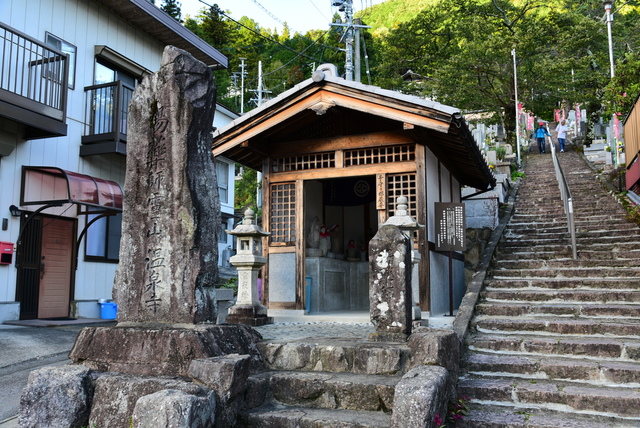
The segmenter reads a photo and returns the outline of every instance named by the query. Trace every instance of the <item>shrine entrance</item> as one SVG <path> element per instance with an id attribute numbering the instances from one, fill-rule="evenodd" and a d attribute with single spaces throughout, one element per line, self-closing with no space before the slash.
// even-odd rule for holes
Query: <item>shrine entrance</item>
<path id="1" fill-rule="evenodd" d="M 307 284 L 305 291 L 305 298 L 307 313 L 342 311 L 367 311 L 369 307 L 368 288 L 368 242 L 376 233 L 378 226 L 378 216 L 375 203 L 375 175 L 317 180 L 309 180 L 304 182 L 305 262 L 305 277 Z"/>

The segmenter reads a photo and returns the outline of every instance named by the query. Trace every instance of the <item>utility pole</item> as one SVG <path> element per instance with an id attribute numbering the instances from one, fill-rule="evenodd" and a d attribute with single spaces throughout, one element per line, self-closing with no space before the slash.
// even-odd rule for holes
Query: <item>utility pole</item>
<path id="1" fill-rule="evenodd" d="M 260 107 L 262 103 L 263 86 L 262 77 L 262 61 L 258 61 L 258 88 L 257 92 L 258 100 L 257 104 L 259 108 Z"/>
<path id="2" fill-rule="evenodd" d="M 360 28 L 370 28 L 370 27 L 353 23 L 353 0 L 332 0 L 332 6 L 339 7 L 339 11 L 345 14 L 345 23 L 332 23 L 331 26 L 340 26 L 345 27 L 345 33 L 343 37 L 345 41 L 345 50 L 346 54 L 345 65 L 345 79 L 349 81 L 354 80 L 354 64 L 353 55 L 354 33 Z M 359 37 L 356 37 L 356 41 L 358 49 L 357 56 L 358 60 L 357 65 L 359 69 Z M 357 80 L 360 81 L 359 70 Z"/>
<path id="3" fill-rule="evenodd" d="M 354 39 L 353 34 L 353 13 L 352 0 L 345 0 L 344 4 L 345 6 L 345 16 L 347 25 L 345 34 L 346 50 L 345 77 L 346 80 L 351 81 L 353 80 L 353 43 Z"/>
<path id="4" fill-rule="evenodd" d="M 354 24 L 355 36 L 355 53 L 354 57 L 355 67 L 355 82 L 361 82 L 361 58 L 360 35 L 360 29 L 359 25 L 361 24 L 361 20 L 358 18 L 354 20 L 355 26 Z"/>
<path id="5" fill-rule="evenodd" d="M 241 100 L 240 113 L 243 114 L 244 112 L 244 78 L 246 74 L 245 69 L 245 62 L 246 58 L 238 58 L 242 61 L 240 66 L 241 70 Z"/>
<path id="6" fill-rule="evenodd" d="M 250 90 L 256 93 L 256 97 L 251 99 L 251 101 L 256 103 L 257 107 L 260 107 L 264 101 L 263 95 L 271 93 L 272 91 L 264 89 L 263 80 L 262 65 L 262 61 L 258 61 L 258 88 L 255 90 Z"/>

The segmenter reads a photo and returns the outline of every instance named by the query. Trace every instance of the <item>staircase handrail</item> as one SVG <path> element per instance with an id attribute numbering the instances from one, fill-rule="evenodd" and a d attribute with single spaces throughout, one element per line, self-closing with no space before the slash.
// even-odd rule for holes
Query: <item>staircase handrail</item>
<path id="1" fill-rule="evenodd" d="M 575 228 L 573 209 L 572 196 L 563 171 L 558 159 L 556 150 L 551 137 L 547 137 L 550 148 L 557 180 L 564 206 L 564 211 L 567 217 L 567 224 L 569 235 L 570 233 L 573 259 L 577 259 L 576 235 Z"/>

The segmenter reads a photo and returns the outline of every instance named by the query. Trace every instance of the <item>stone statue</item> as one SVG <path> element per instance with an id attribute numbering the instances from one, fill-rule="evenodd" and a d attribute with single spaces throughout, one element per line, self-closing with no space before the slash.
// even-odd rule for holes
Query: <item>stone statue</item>
<path id="1" fill-rule="evenodd" d="M 321 225 L 320 230 L 319 247 L 322 257 L 325 257 L 329 251 L 331 244 L 330 237 L 330 233 L 325 225 Z"/>
<path id="2" fill-rule="evenodd" d="M 306 247 L 308 248 L 315 249 L 319 248 L 320 232 L 320 223 L 319 219 L 316 215 L 312 221 L 307 238 Z"/>

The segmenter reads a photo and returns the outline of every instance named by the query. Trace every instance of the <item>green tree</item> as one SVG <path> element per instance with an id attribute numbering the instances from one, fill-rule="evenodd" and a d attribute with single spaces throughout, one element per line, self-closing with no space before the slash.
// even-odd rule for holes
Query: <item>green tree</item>
<path id="1" fill-rule="evenodd" d="M 603 103 L 604 101 L 604 113 L 607 117 L 615 113 L 619 113 L 621 120 L 625 117 L 634 105 L 640 93 L 640 52 L 628 52 L 624 58 L 616 63 L 615 75 L 604 89 Z"/>
<path id="2" fill-rule="evenodd" d="M 242 173 L 239 179 L 235 181 L 235 209 L 244 211 L 248 208 L 250 208 L 257 212 L 257 190 L 262 186 L 258 179 L 257 171 L 237 164 L 236 167 L 242 168 Z"/>
<path id="3" fill-rule="evenodd" d="M 181 14 L 181 3 L 176 0 L 163 0 L 162 4 L 161 9 L 168 14 L 178 21 L 182 23 Z"/>
<path id="4" fill-rule="evenodd" d="M 562 100 L 572 101 L 595 98 L 594 89 L 602 87 L 604 72 L 600 64 L 606 64 L 606 36 L 602 24 L 582 14 L 559 6 L 562 2 L 550 2 L 537 0 L 504 1 L 494 0 L 462 0 L 454 4 L 442 1 L 422 11 L 413 19 L 396 27 L 381 44 L 381 61 L 378 67 L 378 83 L 382 86 L 420 94 L 468 111 L 489 111 L 495 113 L 495 118 L 505 124 L 509 141 L 513 141 L 515 122 L 515 92 L 512 51 L 515 47 L 517 60 L 519 100 L 538 115 L 549 119 L 553 109 Z M 409 69 L 422 78 L 417 82 L 407 82 L 402 79 Z"/>

